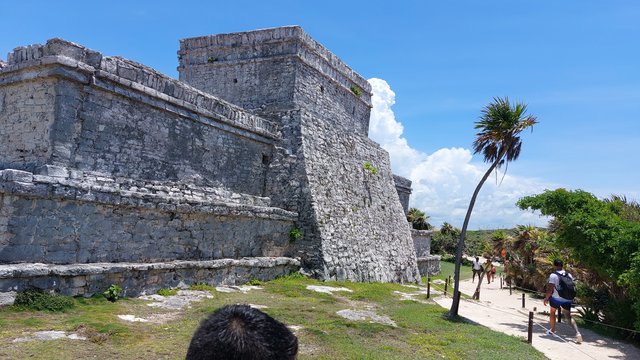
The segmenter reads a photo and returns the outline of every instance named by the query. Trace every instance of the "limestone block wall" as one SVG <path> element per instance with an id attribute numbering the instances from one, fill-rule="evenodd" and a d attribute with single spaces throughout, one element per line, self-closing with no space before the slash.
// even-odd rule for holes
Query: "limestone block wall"
<path id="1" fill-rule="evenodd" d="M 264 194 L 268 161 L 272 156 L 273 141 L 278 138 L 274 124 L 136 63 L 115 57 L 107 57 L 63 40 L 51 40 L 47 44 L 16 50 L 9 58 L 9 66 L 3 69 L 0 80 L 1 118 L 3 131 L 11 132 L 10 140 L 2 141 L 0 161 L 4 168 L 14 168 L 33 171 L 41 164 L 52 164 L 85 171 L 99 171 L 123 177 L 153 180 L 185 180 L 196 184 L 225 187 L 233 191 L 257 195 Z M 82 62 L 86 57 L 91 57 L 91 64 Z"/>
<path id="2" fill-rule="evenodd" d="M 54 122 L 55 114 L 55 79 L 45 79 L 41 81 L 27 81 L 3 86 L 0 92 L 0 117 L 1 121 L 0 134 L 0 167 L 5 168 L 25 167 L 32 168 L 45 164 L 51 156 L 52 151 L 50 131 Z"/>
<path id="3" fill-rule="evenodd" d="M 213 35 L 180 40 L 179 60 L 180 80 L 244 108 L 259 112 L 265 112 L 298 109 L 302 103 L 307 110 L 332 119 L 335 124 L 365 137 L 368 133 L 371 98 L 371 88 L 368 82 L 323 46 L 315 41 L 298 26 L 290 26 L 248 32 Z M 352 92 L 352 87 L 361 94 L 357 96 Z"/>
<path id="4" fill-rule="evenodd" d="M 309 115 L 304 118 L 303 144 L 313 208 L 322 245 L 323 277 L 330 279 L 357 279 L 361 281 L 418 281 L 419 277 L 416 265 L 415 254 L 408 223 L 405 218 L 392 178 L 388 154 L 379 145 L 365 137 L 357 137 L 334 128 L 332 122 Z M 371 164 L 370 170 L 365 168 L 365 163 Z"/>
<path id="5" fill-rule="evenodd" d="M 289 233 L 297 214 L 266 205 L 267 199 L 237 194 L 226 194 L 224 190 L 165 182 L 144 183 L 88 174 L 73 178 L 39 175 L 17 170 L 1 170 L 0 178 L 0 263 L 38 262 L 52 264 L 111 262 L 149 262 L 183 260 L 208 260 L 212 259 L 290 255 Z M 236 199 L 221 202 L 228 197 Z"/>
<path id="6" fill-rule="evenodd" d="M 430 250 L 432 238 L 431 239 L 432 231 L 430 230 L 419 230 L 411 229 L 411 232 L 416 253 L 417 257 L 422 257 L 430 255 Z"/>
<path id="7" fill-rule="evenodd" d="M 410 196 L 412 192 L 411 184 L 412 184 L 411 180 L 397 175 L 393 175 L 393 178 L 396 189 L 405 214 L 408 213 Z"/>

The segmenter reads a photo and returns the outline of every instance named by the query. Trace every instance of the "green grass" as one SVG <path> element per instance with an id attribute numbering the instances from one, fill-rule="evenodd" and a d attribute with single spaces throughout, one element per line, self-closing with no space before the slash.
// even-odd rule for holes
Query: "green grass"
<path id="1" fill-rule="evenodd" d="M 195 303 L 172 320 L 162 324 L 124 322 L 116 317 L 120 314 L 130 314 L 140 317 L 173 311 L 149 307 L 145 301 L 125 298 L 113 304 L 100 296 L 88 299 L 75 298 L 75 307 L 63 313 L 31 311 L 17 311 L 10 307 L 0 308 L 0 325 L 0 335 L 0 358 L 23 358 L 46 359 L 55 354 L 56 358 L 183 359 L 191 337 L 200 320 L 215 309 L 225 304 L 246 303 L 266 305 L 264 311 L 287 324 L 301 326 L 297 333 L 300 345 L 299 359 L 427 359 L 437 358 L 458 359 L 544 359 L 543 355 L 521 340 L 469 322 L 446 320 L 443 316 L 447 311 L 434 303 L 425 304 L 411 301 L 399 301 L 399 297 L 394 291 L 410 292 L 414 289 L 397 284 L 372 283 L 368 284 L 346 282 L 324 283 L 296 274 L 262 283 L 263 290 L 254 290 L 247 293 L 216 293 L 214 298 Z M 89 333 L 91 341 L 62 340 L 58 341 L 12 343 L 11 340 L 39 330 L 60 330 L 71 331 L 80 329 Z M 338 316 L 336 312 L 343 309 L 371 309 L 394 320 L 398 327 L 362 321 L 351 321 Z M 305 289 L 309 285 L 327 285 L 350 288 L 353 292 L 337 292 L 332 295 L 318 293 Z M 443 264 L 444 276 L 449 265 Z M 197 286 L 210 292 L 211 287 Z"/>
<path id="2" fill-rule="evenodd" d="M 444 280 L 445 278 L 449 278 L 450 275 L 453 280 L 454 271 L 455 269 L 455 265 L 453 262 L 441 261 L 441 270 L 439 274 L 431 277 L 433 279 L 437 279 Z M 466 266 L 462 265 L 460 271 L 460 279 L 463 280 L 470 279 L 473 273 L 470 266 Z M 423 282 L 427 282 L 427 277 L 423 277 Z"/>

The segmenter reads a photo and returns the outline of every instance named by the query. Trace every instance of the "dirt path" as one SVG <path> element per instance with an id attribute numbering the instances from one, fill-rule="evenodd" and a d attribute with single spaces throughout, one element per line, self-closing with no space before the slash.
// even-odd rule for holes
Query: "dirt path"
<path id="1" fill-rule="evenodd" d="M 555 360 L 600 359 L 640 359 L 640 350 L 631 345 L 604 337 L 586 329 L 580 329 L 584 339 L 583 343 L 579 344 L 575 343 L 575 331 L 565 322 L 557 325 L 557 336 L 545 335 L 548 328 L 548 317 L 537 314 L 534 318 L 532 345 L 550 359 Z M 508 289 L 500 289 L 499 280 L 488 285 L 485 279 L 481 289 L 480 301 L 462 300 L 460 304 L 459 314 L 471 320 L 494 330 L 527 339 L 528 313 L 536 307 L 538 311 L 547 310 L 542 301 L 525 296 L 525 308 L 522 308 L 522 291 L 514 292 L 511 296 Z M 461 293 L 472 295 L 475 290 L 477 284 L 468 280 L 460 282 Z M 443 307 L 450 308 L 452 299 L 448 297 L 439 296 L 434 300 Z"/>

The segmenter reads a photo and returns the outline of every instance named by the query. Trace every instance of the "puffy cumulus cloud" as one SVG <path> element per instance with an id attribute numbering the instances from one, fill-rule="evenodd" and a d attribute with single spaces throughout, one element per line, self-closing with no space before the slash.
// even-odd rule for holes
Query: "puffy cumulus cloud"
<path id="1" fill-rule="evenodd" d="M 471 150 L 460 148 L 442 148 L 431 154 L 421 152 L 411 147 L 403 136 L 403 126 L 396 118 L 391 108 L 395 101 L 395 94 L 385 80 L 373 78 L 368 80 L 372 87 L 372 107 L 369 136 L 389 152 L 394 173 L 409 178 L 412 182 L 413 192 L 411 196 L 411 205 L 424 211 L 431 217 L 430 222 L 438 227 L 445 221 L 461 228 L 471 195 L 487 168 L 487 164 L 473 164 Z M 521 210 L 515 206 L 516 201 L 521 197 L 542 192 L 546 188 L 554 187 L 537 179 L 524 178 L 500 173 L 496 177 L 494 173 L 485 183 L 476 202 L 469 227 L 473 229 L 510 228 L 518 224 L 546 225 L 548 219 L 535 213 Z"/>

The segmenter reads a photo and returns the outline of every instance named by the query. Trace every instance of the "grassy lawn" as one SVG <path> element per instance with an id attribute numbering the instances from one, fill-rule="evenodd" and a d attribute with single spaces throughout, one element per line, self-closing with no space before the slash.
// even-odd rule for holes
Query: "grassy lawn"
<path id="1" fill-rule="evenodd" d="M 472 323 L 445 320 L 442 315 L 447 311 L 434 304 L 400 300 L 395 291 L 408 293 L 416 289 L 396 284 L 365 284 L 345 282 L 325 283 L 295 275 L 263 283 L 263 290 L 253 290 L 247 293 L 223 293 L 212 290 L 214 298 L 191 304 L 191 308 L 179 311 L 164 310 L 147 306 L 148 302 L 138 299 L 123 299 L 113 304 L 100 297 L 88 299 L 76 298 L 74 308 L 62 313 L 19 311 L 11 307 L 0 308 L 0 358 L 67 359 L 86 358 L 137 359 L 183 359 L 191 337 L 201 319 L 213 310 L 225 304 L 242 303 L 265 305 L 264 311 L 289 325 L 302 326 L 296 332 L 300 345 L 299 359 L 430 359 L 435 358 L 458 359 L 544 359 L 543 355 L 519 338 L 505 335 Z M 43 330 L 78 331 L 88 337 L 89 341 L 67 340 L 16 342 L 12 340 Z M 378 315 L 386 315 L 396 322 L 397 327 L 367 322 L 350 321 L 338 316 L 336 312 L 343 309 L 375 310 Z M 168 314 L 173 317 L 168 321 L 160 324 L 123 321 L 116 317 L 120 314 L 130 314 L 140 317 L 149 317 L 155 314 Z M 326 285 L 350 288 L 352 293 L 342 292 L 331 295 L 306 290 L 306 285 Z M 448 275 L 445 268 L 450 265 L 443 264 L 443 277 Z"/>

